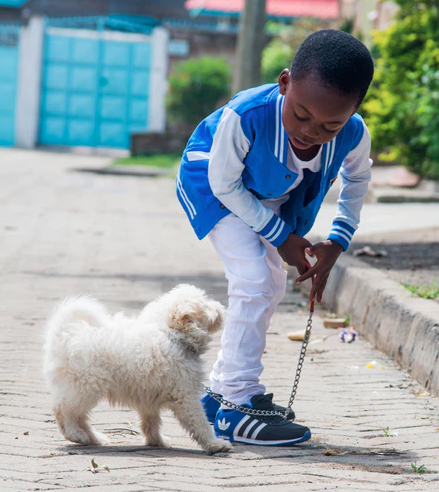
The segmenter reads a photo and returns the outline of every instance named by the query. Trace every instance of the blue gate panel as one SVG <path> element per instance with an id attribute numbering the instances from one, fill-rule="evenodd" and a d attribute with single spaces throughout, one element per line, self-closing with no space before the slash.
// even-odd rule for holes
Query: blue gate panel
<path id="1" fill-rule="evenodd" d="M 46 54 L 46 60 L 50 62 L 69 62 L 70 54 L 70 46 L 71 42 L 70 38 L 59 36 L 54 36 L 50 35 L 46 37 L 46 44 L 45 48 Z"/>
<path id="2" fill-rule="evenodd" d="M 99 115 L 101 120 L 115 120 L 124 121 L 126 118 L 126 99 L 122 97 L 108 96 L 104 96 L 101 100 Z"/>
<path id="3" fill-rule="evenodd" d="M 39 140 L 41 144 L 56 145 L 94 145 L 96 120 L 96 105 L 98 86 L 98 79 L 99 41 L 96 39 L 88 39 L 51 34 L 46 35 L 44 63 L 45 67 L 43 81 L 40 132 Z"/>
<path id="4" fill-rule="evenodd" d="M 46 67 L 44 75 L 45 81 L 45 88 L 49 90 L 55 90 L 66 91 L 68 87 L 69 70 L 67 65 L 54 65 Z"/>
<path id="5" fill-rule="evenodd" d="M 69 120 L 67 130 L 67 139 L 68 145 L 73 145 L 94 146 L 94 131 L 95 125 L 94 121 L 85 119 L 80 119 L 76 120 Z"/>
<path id="6" fill-rule="evenodd" d="M 96 66 L 99 62 L 99 56 L 98 41 L 95 39 L 87 39 L 75 38 L 73 45 L 73 51 L 71 59 L 74 62 L 83 65 L 90 64 L 88 65 Z"/>
<path id="7" fill-rule="evenodd" d="M 15 113 L 17 89 L 18 77 L 18 46 L 0 45 L 0 134 L 0 145 L 12 146 L 15 142 Z"/>
<path id="8" fill-rule="evenodd" d="M 103 94 L 126 94 L 128 90 L 128 81 L 129 75 L 128 70 L 124 69 L 114 68 L 110 68 L 106 67 L 103 71 L 103 76 L 101 80 L 101 89 Z"/>
<path id="9" fill-rule="evenodd" d="M 122 123 L 112 122 L 104 122 L 100 124 L 99 135 L 98 146 L 126 148 L 129 146 L 129 141 L 128 134 L 126 130 L 126 126 Z"/>
<path id="10" fill-rule="evenodd" d="M 60 145 L 64 142 L 65 124 L 65 118 L 61 117 L 57 117 L 51 116 L 52 117 L 47 117 L 42 120 L 40 126 L 40 142 L 54 142 Z"/>
<path id="11" fill-rule="evenodd" d="M 70 90 L 81 92 L 82 91 L 87 92 L 96 93 L 97 89 L 98 68 L 89 68 L 77 67 L 71 69 Z"/>
<path id="12" fill-rule="evenodd" d="M 118 41 L 105 41 L 103 47 L 103 62 L 105 66 L 123 67 L 125 68 L 129 67 L 130 63 L 130 59 L 131 43 Z"/>
<path id="13" fill-rule="evenodd" d="M 135 71 L 132 75 L 130 87 L 130 93 L 135 96 L 141 96 L 146 98 L 149 94 L 150 72 L 145 70 L 146 71 Z"/>
<path id="14" fill-rule="evenodd" d="M 48 93 L 43 96 L 42 104 L 42 108 L 43 112 L 47 114 L 60 116 L 64 116 L 67 110 L 67 98 L 66 94 L 62 93 Z"/>
<path id="15" fill-rule="evenodd" d="M 150 69 L 152 51 L 151 44 L 143 43 L 139 43 L 133 46 L 133 66 L 136 68 Z"/>
<path id="16" fill-rule="evenodd" d="M 138 127 L 145 127 L 146 117 L 148 110 L 148 100 L 147 99 L 143 100 L 133 100 L 130 102 L 129 113 L 129 119 L 131 124 L 135 124 L 137 128 Z"/>
<path id="17" fill-rule="evenodd" d="M 51 145 L 78 145 L 129 148 L 129 136 L 131 131 L 147 128 L 149 99 L 150 71 L 152 50 L 149 42 L 126 40 L 108 40 L 98 36 L 91 38 L 77 37 L 56 33 L 47 33 L 46 37 L 44 61 L 45 65 L 43 80 L 40 133 L 40 143 Z"/>

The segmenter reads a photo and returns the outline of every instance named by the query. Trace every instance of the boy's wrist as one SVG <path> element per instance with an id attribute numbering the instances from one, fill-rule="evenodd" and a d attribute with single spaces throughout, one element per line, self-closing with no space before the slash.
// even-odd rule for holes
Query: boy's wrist
<path id="1" fill-rule="evenodd" d="M 278 247 L 284 243 L 287 239 L 291 232 L 291 227 L 277 215 L 273 214 L 273 216 L 263 229 L 257 232 L 274 246 Z"/>
<path id="2" fill-rule="evenodd" d="M 345 251 L 344 246 L 340 243 L 342 242 L 335 240 L 337 239 L 328 239 L 328 240 L 335 248 L 339 250 L 339 254 L 340 254 Z"/>

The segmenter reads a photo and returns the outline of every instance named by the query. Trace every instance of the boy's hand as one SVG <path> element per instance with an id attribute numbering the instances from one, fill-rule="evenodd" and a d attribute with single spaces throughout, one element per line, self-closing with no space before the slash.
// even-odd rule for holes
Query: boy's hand
<path id="1" fill-rule="evenodd" d="M 307 240 L 299 236 L 292 234 L 290 234 L 286 240 L 277 248 L 279 253 L 281 257 L 288 265 L 296 267 L 300 275 L 303 275 L 307 271 L 309 267 L 305 255 L 305 249 L 312 247 L 312 244 Z"/>
<path id="2" fill-rule="evenodd" d="M 309 298 L 310 302 L 317 295 L 317 302 L 321 302 L 324 289 L 326 285 L 329 274 L 337 259 L 343 251 L 343 247 L 335 241 L 327 240 L 306 248 L 306 252 L 309 256 L 317 258 L 317 262 L 296 280 L 296 283 L 300 283 L 309 278 L 315 276 Z"/>

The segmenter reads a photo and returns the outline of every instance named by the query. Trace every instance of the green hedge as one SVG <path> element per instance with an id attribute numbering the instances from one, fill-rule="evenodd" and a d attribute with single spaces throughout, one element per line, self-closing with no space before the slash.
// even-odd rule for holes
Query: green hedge
<path id="1" fill-rule="evenodd" d="M 205 57 L 184 61 L 176 64 L 172 74 L 169 79 L 169 89 L 167 97 L 167 109 L 171 122 L 180 123 L 194 126 L 216 109 L 221 99 L 230 95 L 230 68 L 226 60 L 222 58 Z"/>
<path id="2" fill-rule="evenodd" d="M 365 117 L 371 133 L 373 149 L 381 152 L 380 159 L 395 161 L 405 165 L 415 173 L 439 180 L 439 1 L 435 0 L 416 1 L 395 0 L 401 6 L 394 23 L 387 30 L 375 33 L 373 51 L 376 61 L 376 69 L 374 81 L 361 111 Z"/>

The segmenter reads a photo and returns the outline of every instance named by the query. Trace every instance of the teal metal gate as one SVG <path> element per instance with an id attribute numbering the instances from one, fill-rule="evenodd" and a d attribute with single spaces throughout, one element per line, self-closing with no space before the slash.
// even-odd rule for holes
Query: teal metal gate
<path id="1" fill-rule="evenodd" d="M 51 20 L 46 30 L 45 39 L 42 96 L 39 141 L 45 145 L 56 145 L 129 148 L 129 137 L 131 132 L 147 129 L 151 70 L 152 46 L 148 34 L 151 28 L 130 23 L 98 18 L 81 18 L 83 19 Z"/>
<path id="2" fill-rule="evenodd" d="M 13 146 L 15 142 L 15 123 L 18 76 L 19 44 L 19 25 L 0 24 L 0 146 Z"/>

